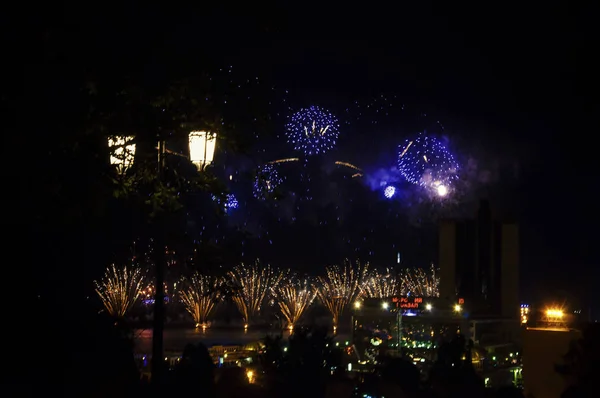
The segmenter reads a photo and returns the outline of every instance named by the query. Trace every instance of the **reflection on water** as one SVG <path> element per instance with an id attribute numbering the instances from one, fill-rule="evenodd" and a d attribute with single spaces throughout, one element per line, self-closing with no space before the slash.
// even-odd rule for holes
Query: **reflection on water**
<path id="1" fill-rule="evenodd" d="M 268 335 L 276 336 L 282 333 L 285 339 L 290 333 L 273 330 L 247 329 L 230 329 L 208 328 L 204 330 L 199 329 L 169 329 L 164 331 L 164 352 L 181 352 L 186 344 L 202 342 L 208 347 L 216 345 L 243 345 L 259 341 L 263 339 Z M 135 352 L 141 354 L 149 354 L 152 350 L 152 329 L 139 329 L 134 331 L 135 341 Z M 339 335 L 335 337 L 338 342 L 350 337 Z"/>

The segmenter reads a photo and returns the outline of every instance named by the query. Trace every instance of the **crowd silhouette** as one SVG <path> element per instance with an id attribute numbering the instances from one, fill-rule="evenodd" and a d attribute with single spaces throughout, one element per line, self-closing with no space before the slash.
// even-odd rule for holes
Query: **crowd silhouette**
<path id="1" fill-rule="evenodd" d="M 216 368 L 206 346 L 201 343 L 184 347 L 180 360 L 175 367 L 167 371 L 162 385 L 155 385 L 142 378 L 134 359 L 133 336 L 128 324 L 94 313 L 96 320 L 77 340 L 72 340 L 67 360 L 57 361 L 50 384 L 38 384 L 37 392 L 49 392 L 51 384 L 60 385 L 60 396 L 79 397 L 151 397 L 155 396 L 222 397 L 226 398 L 245 397 L 308 397 L 312 398 L 347 397 L 425 398 L 480 397 L 524 397 L 522 390 L 515 387 L 496 389 L 485 388 L 483 379 L 472 366 L 471 357 L 472 344 L 460 335 L 440 345 L 437 354 L 437 359 L 427 375 L 422 375 L 413 363 L 403 358 L 378 358 L 379 367 L 371 374 L 351 375 L 343 365 L 343 349 L 337 346 L 324 330 L 313 328 L 296 330 L 283 345 L 284 337 L 265 337 L 264 346 L 255 369 L 260 369 L 260 382 L 250 383 L 246 368 Z M 562 365 L 557 366 L 557 377 L 567 377 L 569 387 L 562 394 L 563 398 L 597 396 L 594 386 L 595 376 L 600 374 L 598 328 L 590 327 L 580 341 L 574 342 Z"/>

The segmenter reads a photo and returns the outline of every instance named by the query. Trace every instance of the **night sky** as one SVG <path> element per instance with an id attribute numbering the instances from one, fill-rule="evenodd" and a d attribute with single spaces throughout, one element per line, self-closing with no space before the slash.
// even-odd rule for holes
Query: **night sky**
<path id="1" fill-rule="evenodd" d="M 479 194 L 493 196 L 522 226 L 522 288 L 524 301 L 552 295 L 593 299 L 592 284 L 600 278 L 591 246 L 598 241 L 596 199 L 595 122 L 592 97 L 593 81 L 588 77 L 594 62 L 585 30 L 585 11 L 560 8 L 526 8 L 501 2 L 502 8 L 454 8 L 423 5 L 365 12 L 298 8 L 239 9 L 232 15 L 223 11 L 146 9 L 126 6 L 117 10 L 103 8 L 93 12 L 73 9 L 52 13 L 56 18 L 30 17 L 26 26 L 37 26 L 25 36 L 33 43 L 27 50 L 13 44 L 21 56 L 27 76 L 24 93 L 37 92 L 36 106 L 50 116 L 48 134 L 60 134 L 61 118 L 68 118 L 76 103 L 64 93 L 91 74 L 106 80 L 125 74 L 142 74 L 146 80 L 189 74 L 206 67 L 233 66 L 236 72 L 264 77 L 268 83 L 287 92 L 291 107 L 318 104 L 334 108 L 354 102 L 369 103 L 383 95 L 405 105 L 411 115 L 428 114 L 427 123 L 440 120 L 445 128 L 443 132 L 458 156 L 513 171 L 509 182 L 501 176 L 464 200 L 475 203 Z M 367 170 L 393 166 L 396 147 L 406 137 L 398 131 L 396 115 L 368 128 L 356 122 L 347 137 L 342 136 L 339 155 Z M 258 154 L 261 162 L 291 152 L 284 141 L 270 135 L 272 153 Z M 77 256 L 93 257 L 89 250 L 102 244 L 87 244 L 77 250 Z M 307 236 L 298 236 L 298 246 L 310 245 Z M 25 94 L 18 99 L 31 101 Z M 59 255 L 49 262 L 59 262 Z"/>

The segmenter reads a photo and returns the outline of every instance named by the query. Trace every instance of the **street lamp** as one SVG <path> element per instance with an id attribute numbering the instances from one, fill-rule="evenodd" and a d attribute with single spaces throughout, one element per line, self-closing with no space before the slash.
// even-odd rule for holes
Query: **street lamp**
<path id="1" fill-rule="evenodd" d="M 200 172 L 213 161 L 214 153 L 216 145 L 216 133 L 211 133 L 203 131 L 194 131 L 189 134 L 189 139 L 190 159 L 197 167 Z"/>
<path id="2" fill-rule="evenodd" d="M 164 364 L 160 360 L 163 356 L 164 306 L 164 283 L 166 262 L 164 257 L 165 253 L 164 234 L 162 226 L 159 226 L 156 231 L 155 270 L 155 287 L 152 350 L 152 381 L 157 384 L 162 381 L 162 368 Z M 197 166 L 199 171 L 203 171 L 206 166 L 212 162 L 216 145 L 216 133 L 196 132 L 189 132 L 190 160 Z M 120 174 L 133 165 L 135 152 L 135 143 L 132 143 L 133 137 L 125 136 L 110 137 L 108 141 L 109 148 L 113 148 L 111 155 L 111 164 L 116 164 Z M 186 157 L 178 153 L 167 150 L 165 141 L 161 139 L 158 143 L 158 156 L 157 179 L 162 181 L 164 173 L 166 153 Z"/>
<path id="3" fill-rule="evenodd" d="M 124 173 L 128 169 L 132 166 L 134 161 L 136 148 L 136 144 L 132 142 L 134 138 L 133 136 L 114 136 L 108 138 L 108 144 L 110 151 L 110 162 L 112 165 L 116 165 L 117 169 L 120 174 Z"/>

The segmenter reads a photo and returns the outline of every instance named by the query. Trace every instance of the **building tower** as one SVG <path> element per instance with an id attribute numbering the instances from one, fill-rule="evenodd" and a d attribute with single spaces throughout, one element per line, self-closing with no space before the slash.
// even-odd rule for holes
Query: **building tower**
<path id="1" fill-rule="evenodd" d="M 475 219 L 459 220 L 444 220 L 440 223 L 439 232 L 440 297 L 453 303 L 458 298 L 463 298 L 467 307 L 473 315 L 482 315 L 518 319 L 519 315 L 518 282 L 519 272 L 519 241 L 518 225 L 513 223 L 503 223 L 493 219 L 489 201 L 482 200 Z"/>

